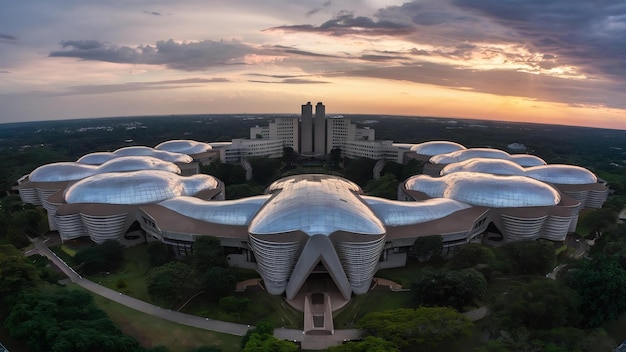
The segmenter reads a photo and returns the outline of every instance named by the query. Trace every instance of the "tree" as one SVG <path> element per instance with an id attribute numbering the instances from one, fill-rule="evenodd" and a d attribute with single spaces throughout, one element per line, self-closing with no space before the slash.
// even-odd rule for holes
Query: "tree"
<path id="1" fill-rule="evenodd" d="M 626 271 L 619 265 L 619 257 L 600 255 L 592 260 L 583 263 L 582 267 L 578 270 L 572 270 L 566 277 L 569 286 L 575 290 L 580 296 L 583 303 L 581 309 L 584 325 L 588 327 L 594 327 L 599 325 L 608 320 L 615 319 L 626 311 Z"/>
<path id="2" fill-rule="evenodd" d="M 207 269 L 207 270 L 203 277 L 203 282 L 202 286 L 204 290 L 208 291 L 211 295 L 219 297 L 230 294 L 234 291 L 237 281 L 236 277 L 230 268 L 219 267 L 217 266 Z"/>
<path id="3" fill-rule="evenodd" d="M 450 269 L 455 270 L 469 268 L 473 268 L 480 264 L 489 264 L 495 257 L 491 250 L 480 244 L 471 243 L 463 245 L 457 253 L 448 261 L 447 265 Z"/>
<path id="4" fill-rule="evenodd" d="M 549 272 L 554 267 L 556 260 L 556 256 L 552 244 L 545 241 L 535 240 L 529 241 L 521 241 L 508 244 L 504 247 L 511 257 L 515 266 L 517 272 L 521 274 L 538 274 L 543 275 Z"/>
<path id="5" fill-rule="evenodd" d="M 155 267 L 163 265 L 172 260 L 173 256 L 168 246 L 160 241 L 155 241 L 147 243 L 147 251 L 148 257 L 151 267 Z"/>
<path id="6" fill-rule="evenodd" d="M 410 346 L 426 346 L 435 347 L 443 342 L 470 336 L 474 325 L 468 318 L 451 308 L 443 307 L 421 307 L 416 309 L 403 308 L 378 312 L 370 312 L 357 322 L 357 326 L 368 336 L 375 336 L 391 342 L 401 350 Z"/>
<path id="7" fill-rule="evenodd" d="M 367 195 L 380 197 L 394 200 L 397 199 L 397 192 L 398 182 L 396 178 L 393 174 L 389 173 L 384 175 L 377 179 L 373 179 L 367 182 L 365 189 Z"/>
<path id="8" fill-rule="evenodd" d="M 170 262 L 162 266 L 151 269 L 146 279 L 147 291 L 152 297 L 170 305 L 180 301 L 197 289 L 196 278 L 191 267 L 181 262 Z"/>
<path id="9" fill-rule="evenodd" d="M 0 245 L 0 299 L 3 299 L 10 295 L 15 294 L 25 288 L 34 287 L 39 281 L 39 273 L 36 266 L 29 263 L 25 262 L 24 257 L 21 252 L 11 245 Z"/>
<path id="10" fill-rule="evenodd" d="M 430 236 L 418 237 L 411 248 L 410 255 L 415 257 L 424 262 L 428 261 L 434 256 L 440 256 L 442 252 L 443 248 L 443 240 L 442 236 L 438 235 Z"/>
<path id="11" fill-rule="evenodd" d="M 235 313 L 238 315 L 242 312 L 246 311 L 251 303 L 250 299 L 246 298 L 242 298 L 240 299 L 236 297 L 232 296 L 227 296 L 219 299 L 219 305 L 221 309 L 228 312 Z"/>
<path id="12" fill-rule="evenodd" d="M 241 352 L 294 352 L 298 351 L 298 346 L 294 343 L 290 341 L 281 340 L 269 334 L 252 333 L 250 337 Z"/>
<path id="13" fill-rule="evenodd" d="M 505 295 L 499 297 L 492 309 L 492 315 L 500 328 L 511 330 L 523 327 L 527 329 L 537 329 L 546 330 L 566 326 L 577 326 L 581 319 L 579 311 L 581 304 L 580 297 L 571 289 L 554 280 L 541 278 L 511 290 Z"/>
<path id="14" fill-rule="evenodd" d="M 81 265 L 81 270 L 86 274 L 91 274 L 104 271 L 115 271 L 124 263 L 124 246 L 118 242 L 113 240 L 105 240 L 102 244 L 96 245 L 79 250 L 75 255 L 74 260 Z"/>
<path id="15" fill-rule="evenodd" d="M 252 185 L 244 183 L 245 184 L 236 184 L 230 185 L 226 187 L 226 198 L 230 200 L 243 198 L 263 194 L 264 188 L 260 186 Z"/>
<path id="16" fill-rule="evenodd" d="M 487 288 L 487 283 L 483 275 L 479 272 L 471 268 L 456 271 L 452 271 L 445 269 L 427 271 L 420 275 L 415 284 L 412 285 L 411 291 L 414 292 L 414 299 L 419 305 L 432 306 L 450 306 L 458 310 L 462 310 L 464 306 L 472 304 L 474 300 L 482 298 L 486 292 Z"/>
<path id="17" fill-rule="evenodd" d="M 360 341 L 355 341 L 342 344 L 343 345 L 332 346 L 327 349 L 328 352 L 368 352 L 372 351 L 379 352 L 399 352 L 399 349 L 392 343 L 381 338 L 371 336 L 367 336 L 364 340 Z"/>
<path id="18" fill-rule="evenodd" d="M 223 267 L 227 267 L 227 261 L 219 240 L 215 237 L 209 236 L 204 236 L 197 238 L 193 245 L 193 251 L 192 264 L 195 271 L 199 274 L 204 274 L 210 268 L 216 266 Z"/>

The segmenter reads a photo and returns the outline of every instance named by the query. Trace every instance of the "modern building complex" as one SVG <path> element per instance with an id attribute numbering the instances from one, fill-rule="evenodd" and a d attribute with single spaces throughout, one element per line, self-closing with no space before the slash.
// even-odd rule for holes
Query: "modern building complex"
<path id="1" fill-rule="evenodd" d="M 277 117 L 266 126 L 257 126 L 250 128 L 250 139 L 234 139 L 230 142 L 210 143 L 220 152 L 220 156 L 223 161 L 233 163 L 249 157 L 267 157 L 274 158 L 282 156 L 284 147 L 288 147 L 299 153 L 304 157 L 323 159 L 333 150 L 340 150 L 343 157 L 356 158 L 384 159 L 399 162 L 403 161 L 404 150 L 389 140 L 375 140 L 375 130 L 367 127 L 359 128 L 349 119 L 342 116 L 326 116 L 325 107 L 320 101 L 314 106 L 309 102 L 302 106 L 300 121 L 295 117 Z"/>
<path id="2" fill-rule="evenodd" d="M 345 302 L 353 295 L 369 291 L 377 270 L 404 266 L 418 239 L 430 236 L 441 236 L 445 254 L 464 244 L 472 242 L 502 243 L 539 239 L 564 241 L 568 233 L 574 231 L 581 208 L 600 208 L 608 195 L 608 187 L 586 168 L 569 165 L 548 165 L 541 158 L 526 154 L 513 154 L 490 148 L 468 148 L 457 143 L 437 141 L 405 145 L 373 140 L 374 132 L 361 131 L 362 140 L 356 139 L 358 129 L 345 118 L 324 118 L 324 105 L 317 104 L 314 119 L 310 103 L 303 106 L 301 137 L 289 138 L 297 128 L 297 118 L 279 118 L 267 127 L 253 127 L 250 140 L 235 140 L 220 150 L 222 160 L 228 161 L 255 155 L 275 155 L 289 143 L 313 154 L 336 147 L 351 155 L 403 161 L 414 159 L 424 162 L 424 174 L 412 176 L 398 185 L 398 201 L 368 196 L 353 182 L 337 176 L 310 174 L 286 177 L 271 184 L 262 195 L 236 200 L 225 200 L 224 184 L 213 176 L 200 174 L 191 165 L 212 160 L 217 152 L 207 143 L 185 140 L 167 141 L 155 147 L 131 147 L 104 153 L 91 153 L 74 162 L 55 163 L 41 166 L 19 180 L 18 189 L 23 202 L 44 206 L 47 211 L 51 230 L 57 230 L 63 242 L 85 236 L 97 243 L 112 239 L 128 245 L 148 241 L 159 241 L 166 244 L 179 256 L 192 255 L 194 242 L 202 236 L 216 236 L 224 248 L 230 266 L 257 270 L 268 293 L 285 296 L 290 301 L 302 299 L 305 311 L 312 301 L 323 303 L 322 316 L 329 317 L 337 306 L 328 296 L 333 292 Z M 325 318 L 304 326 L 332 331 L 332 321 Z"/>

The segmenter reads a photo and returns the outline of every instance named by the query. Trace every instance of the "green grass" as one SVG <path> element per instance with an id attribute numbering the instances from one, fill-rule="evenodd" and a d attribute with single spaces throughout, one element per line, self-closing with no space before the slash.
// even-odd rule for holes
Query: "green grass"
<path id="1" fill-rule="evenodd" d="M 135 337 L 144 347 L 165 346 L 172 352 L 185 352 L 191 349 L 203 346 L 217 346 L 224 352 L 235 352 L 240 350 L 241 337 L 204 330 L 175 323 L 154 317 L 109 300 L 96 294 L 90 293 L 94 298 L 97 305 L 119 326 L 123 333 Z"/>
<path id="2" fill-rule="evenodd" d="M 259 288 L 249 288 L 245 291 L 233 295 L 238 298 L 248 298 L 252 302 L 247 310 L 239 315 L 232 313 L 225 312 L 219 308 L 219 299 L 214 298 L 207 294 L 201 294 L 183 308 L 182 312 L 190 314 L 207 317 L 213 319 L 237 323 L 254 325 L 261 321 L 267 321 L 271 323 L 276 327 L 281 327 L 298 329 L 303 327 L 303 313 L 296 310 L 287 304 L 281 296 L 270 295 L 265 291 Z"/>
<path id="3" fill-rule="evenodd" d="M 399 308 L 414 308 L 414 304 L 412 304 L 412 294 L 410 291 L 394 292 L 389 290 L 388 288 L 378 287 L 365 294 L 361 295 L 353 296 L 349 303 L 344 307 L 334 314 L 334 325 L 336 329 L 343 329 L 354 328 L 354 323 L 366 314 L 370 312 L 387 310 Z"/>
<path id="4" fill-rule="evenodd" d="M 90 280 L 98 283 L 104 286 L 123 293 L 127 295 L 144 301 L 151 302 L 151 298 L 147 291 L 145 279 L 150 268 L 148 257 L 145 244 L 141 244 L 124 249 L 124 266 L 117 271 L 107 275 L 96 274 L 86 277 Z"/>
<path id="5" fill-rule="evenodd" d="M 442 266 L 442 263 L 434 261 L 433 262 L 421 263 L 416 259 L 408 258 L 407 261 L 406 266 L 398 268 L 384 269 L 376 272 L 376 277 L 388 279 L 400 284 L 405 288 L 410 288 L 410 285 L 414 283 L 419 273 L 426 268 L 437 268 Z"/>

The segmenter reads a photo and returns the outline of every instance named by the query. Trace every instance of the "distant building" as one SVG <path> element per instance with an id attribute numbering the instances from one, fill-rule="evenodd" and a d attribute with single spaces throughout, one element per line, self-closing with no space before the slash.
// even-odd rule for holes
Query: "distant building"
<path id="1" fill-rule="evenodd" d="M 299 152 L 299 123 L 297 117 L 277 117 L 271 122 L 266 126 L 261 127 L 257 126 L 250 129 L 250 139 L 281 140 L 283 147 L 291 147 L 294 151 Z"/>

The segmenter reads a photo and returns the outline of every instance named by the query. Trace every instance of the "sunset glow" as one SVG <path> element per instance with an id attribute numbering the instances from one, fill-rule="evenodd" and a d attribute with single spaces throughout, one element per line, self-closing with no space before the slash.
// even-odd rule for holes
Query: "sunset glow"
<path id="1" fill-rule="evenodd" d="M 625 31 L 626 5 L 618 0 L 601 2 L 553 0 L 543 2 L 483 0 L 347 1 L 277 1 L 272 3 L 241 0 L 214 3 L 196 0 L 141 3 L 118 0 L 98 2 L 36 0 L 5 5 L 0 13 L 0 122 L 115 116 L 203 113 L 299 113 L 299 105 L 308 101 L 324 101 L 329 114 L 378 114 L 467 118 L 548 123 L 626 129 L 626 40 Z"/>

